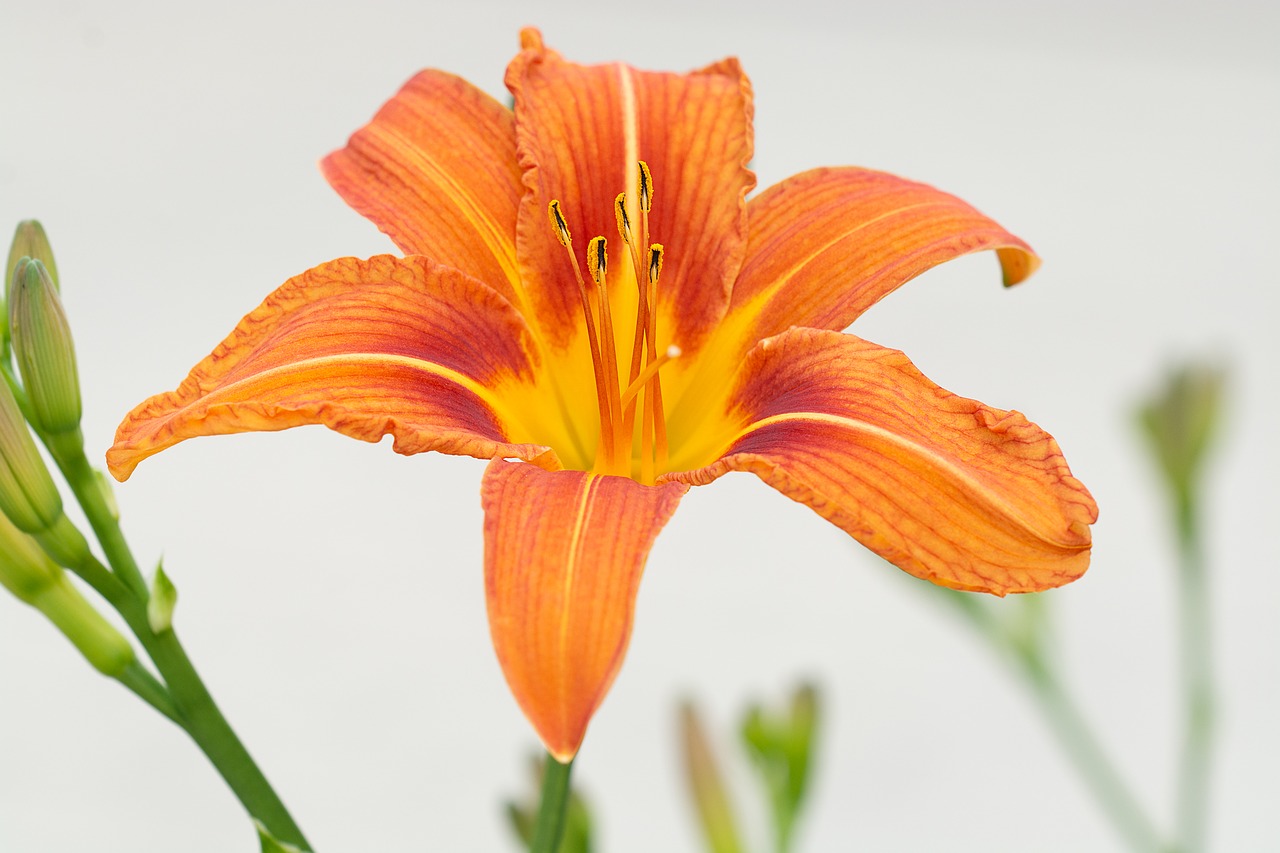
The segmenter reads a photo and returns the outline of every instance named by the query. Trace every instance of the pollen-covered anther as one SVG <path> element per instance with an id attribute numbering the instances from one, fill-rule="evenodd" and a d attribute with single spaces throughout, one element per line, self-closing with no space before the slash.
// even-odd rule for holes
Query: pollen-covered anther
<path id="1" fill-rule="evenodd" d="M 662 244 L 655 243 L 650 246 L 650 255 L 648 271 L 649 280 L 651 284 L 656 284 L 659 279 L 662 268 L 664 252 L 664 248 Z"/>
<path id="2" fill-rule="evenodd" d="M 626 211 L 627 199 L 625 192 L 618 194 L 615 200 L 615 216 L 619 235 L 625 244 L 630 245 L 632 243 L 630 219 Z"/>
<path id="3" fill-rule="evenodd" d="M 566 248 L 570 246 L 572 238 L 567 223 L 561 209 L 559 200 L 552 200 L 548 206 L 548 214 L 553 229 L 560 244 Z"/>
<path id="4" fill-rule="evenodd" d="M 598 286 L 603 286 L 607 271 L 607 262 L 606 239 L 602 236 L 597 236 L 591 240 L 588 246 L 587 259 L 588 270 L 591 277 Z"/>
<path id="5" fill-rule="evenodd" d="M 640 209 L 646 213 L 650 211 L 652 207 L 653 180 L 649 167 L 644 160 L 638 161 L 639 173 L 639 197 Z"/>

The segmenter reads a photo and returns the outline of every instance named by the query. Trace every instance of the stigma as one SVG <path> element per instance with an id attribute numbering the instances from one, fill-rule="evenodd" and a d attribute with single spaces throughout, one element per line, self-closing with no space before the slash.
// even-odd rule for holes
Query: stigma
<path id="1" fill-rule="evenodd" d="M 554 236 L 568 254 L 578 288 L 593 370 L 600 431 L 592 471 L 599 474 L 627 476 L 649 486 L 667 465 L 668 449 L 660 369 L 681 354 L 678 347 L 670 346 L 658 353 L 656 331 L 656 298 L 664 257 L 664 245 L 650 242 L 649 217 L 653 199 L 653 178 L 647 163 L 638 161 L 636 222 L 628 211 L 629 201 L 625 190 L 615 198 L 614 211 L 618 234 L 637 289 L 635 326 L 631 331 L 630 362 L 624 368 L 620 364 L 610 290 L 610 265 L 605 236 L 595 235 L 587 244 L 585 277 L 559 200 L 550 201 L 547 214 Z M 614 271 L 613 284 L 618 284 L 621 277 Z"/>

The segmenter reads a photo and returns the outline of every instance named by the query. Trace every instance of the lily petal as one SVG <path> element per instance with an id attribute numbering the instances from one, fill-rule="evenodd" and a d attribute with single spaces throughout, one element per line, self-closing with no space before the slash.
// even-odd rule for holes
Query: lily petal
<path id="1" fill-rule="evenodd" d="M 748 203 L 749 240 L 746 257 L 732 295 L 731 310 L 698 363 L 687 361 L 668 373 L 674 378 L 670 399 L 674 410 L 686 396 L 701 403 L 724 392 L 719 382 L 757 342 L 794 326 L 843 330 L 873 304 L 914 277 L 943 262 L 977 251 L 995 249 L 1008 287 L 1027 279 L 1040 263 L 1028 245 L 960 199 L 928 186 L 884 173 L 853 167 L 815 169 L 792 177 L 767 189 Z"/>
<path id="2" fill-rule="evenodd" d="M 344 200 L 388 235 L 404 253 L 426 255 L 488 284 L 517 306 L 521 306 L 515 248 L 517 208 L 523 190 L 516 158 L 514 117 L 511 111 L 463 79 L 430 69 L 415 76 L 376 115 L 370 123 L 350 137 L 349 144 L 321 161 L 322 173 Z"/>
<path id="3" fill-rule="evenodd" d="M 788 496 L 806 504 L 877 553 L 912 574 L 948 587 L 1002 594 L 1040 590 L 1065 584 L 1087 569 L 1096 504 L 1084 486 L 1071 475 L 1054 439 L 1019 413 L 998 410 L 947 392 L 929 381 L 902 354 L 835 331 L 796 328 L 762 342 L 747 356 L 729 415 L 743 426 L 724 440 L 723 458 L 697 471 L 668 475 L 667 479 L 702 485 L 732 470 L 749 470 Z"/>
<path id="4" fill-rule="evenodd" d="M 625 190 L 632 205 L 632 223 L 638 229 L 637 199 L 638 159 L 647 162 L 655 183 L 649 240 L 665 245 L 658 323 L 660 350 L 673 341 L 690 353 L 722 317 L 746 248 L 745 196 L 756 181 L 746 166 L 752 156 L 751 89 L 736 62 L 726 61 L 688 75 L 641 71 L 622 64 L 580 66 L 545 48 L 536 30 L 522 32 L 523 51 L 510 64 L 505 80 L 516 101 L 518 151 L 526 191 L 520 208 L 517 244 L 521 265 L 532 290 L 547 300 L 538 312 L 551 343 L 560 345 L 576 336 L 581 324 L 578 293 L 570 265 L 547 223 L 547 203 L 559 200 L 580 254 L 593 236 L 607 237 L 616 269 L 631 268 L 617 231 L 614 208 L 616 195 Z M 625 307 L 613 309 L 615 318 L 634 317 L 635 287 L 614 288 Z"/>
<path id="5" fill-rule="evenodd" d="M 748 255 L 733 294 L 733 309 L 756 313 L 752 342 L 797 325 L 841 331 L 869 307 L 913 277 L 941 263 L 977 251 L 996 249 L 1007 287 L 1027 279 L 1040 263 L 1027 244 L 963 201 L 927 185 L 872 170 L 850 167 L 818 169 L 796 175 L 769 188 L 748 205 L 750 232 Z"/>
<path id="6" fill-rule="evenodd" d="M 644 565 L 655 538 L 674 511 L 687 487 L 676 482 L 649 488 L 626 478 L 593 475 L 582 471 L 546 471 L 532 465 L 495 459 L 486 471 L 481 491 L 485 515 L 485 570 L 488 611 L 493 644 L 511 691 L 550 753 L 564 763 L 578 751 L 589 721 L 619 671 L 630 637 L 635 601 Z"/>
<path id="7" fill-rule="evenodd" d="M 531 335 L 517 312 L 497 293 L 463 274 L 422 257 L 377 256 L 367 261 L 343 257 L 290 279 L 243 320 L 225 341 L 195 368 L 176 391 L 152 397 L 135 408 L 121 424 L 106 460 L 112 473 L 123 481 L 141 460 L 192 436 L 275 430 L 317 423 L 372 443 L 391 433 L 397 453 L 411 454 L 431 450 L 489 458 L 501 453 L 559 467 L 548 448 L 529 442 L 527 429 L 503 403 L 503 389 L 530 387 L 536 365 Z"/>

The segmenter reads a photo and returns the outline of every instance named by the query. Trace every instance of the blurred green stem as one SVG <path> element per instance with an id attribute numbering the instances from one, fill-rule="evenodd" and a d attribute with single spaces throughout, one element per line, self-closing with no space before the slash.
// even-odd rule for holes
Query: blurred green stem
<path id="1" fill-rule="evenodd" d="M 1185 692 L 1185 732 L 1179 767 L 1177 798 L 1177 836 L 1181 853 L 1201 853 L 1205 847 L 1207 820 L 1209 770 L 1214 710 L 1213 686 L 1211 674 L 1210 607 L 1198 507 L 1190 490 L 1183 490 L 1177 499 L 1176 514 L 1179 551 L 1179 603 L 1182 685 Z"/>
<path id="2" fill-rule="evenodd" d="M 564 829 L 567 809 L 569 800 L 570 778 L 573 761 L 562 763 L 549 755 L 545 765 L 541 791 L 541 802 L 533 838 L 530 848 L 530 853 L 558 853 Z"/>
<path id="3" fill-rule="evenodd" d="M 1053 667 L 1038 654 L 1019 655 L 1019 661 L 1042 711 L 1063 748 L 1119 834 L 1125 838 L 1131 848 L 1142 853 L 1158 853 L 1167 849 L 1149 818 L 1108 757 L 1099 740 L 1063 685 Z"/>
<path id="4" fill-rule="evenodd" d="M 992 612 L 969 593 L 943 591 L 944 595 L 993 646 L 1011 654 L 1011 660 L 1025 677 L 1047 722 L 1070 759 L 1116 830 L 1136 853 L 1163 853 L 1169 850 L 1140 804 L 1108 757 L 1100 741 L 1066 689 L 1054 664 L 1044 652 L 1046 642 L 1012 642 Z"/>

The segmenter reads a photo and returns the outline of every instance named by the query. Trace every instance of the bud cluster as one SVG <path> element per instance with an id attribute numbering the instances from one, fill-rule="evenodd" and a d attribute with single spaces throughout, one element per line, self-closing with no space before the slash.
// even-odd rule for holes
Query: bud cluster
<path id="1" fill-rule="evenodd" d="M 131 645 L 80 594 L 61 568 L 79 569 L 91 557 L 86 540 L 64 513 L 62 498 L 34 438 L 39 437 L 57 456 L 60 448 L 82 452 L 80 390 L 72 337 L 59 294 L 56 268 L 47 236 L 37 221 L 19 223 L 8 257 L 0 329 L 0 586 L 46 615 L 101 672 L 116 676 L 135 659 Z"/>

